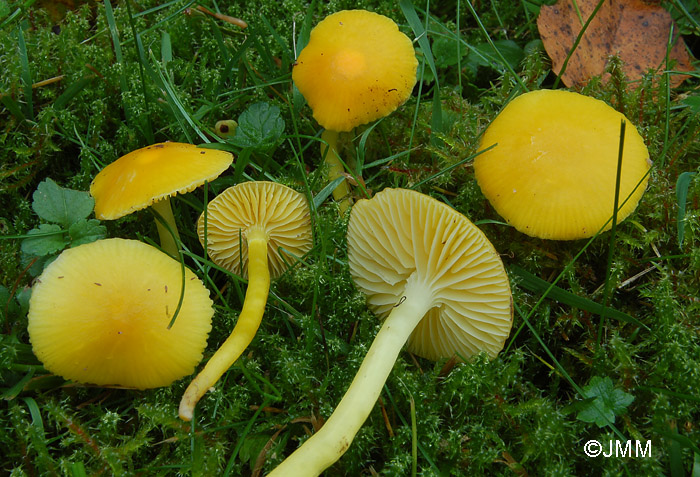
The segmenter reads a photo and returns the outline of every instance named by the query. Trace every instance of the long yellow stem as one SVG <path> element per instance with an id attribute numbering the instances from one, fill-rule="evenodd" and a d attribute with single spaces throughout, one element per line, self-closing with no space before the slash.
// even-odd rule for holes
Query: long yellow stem
<path id="1" fill-rule="evenodd" d="M 382 325 L 350 386 L 330 417 L 319 430 L 269 474 L 268 477 L 312 477 L 317 476 L 341 457 L 349 447 L 354 437 L 370 413 L 378 397 L 400 351 L 415 327 L 434 304 L 429 288 L 415 279 L 409 279 L 404 294 L 404 298 L 398 303 Z"/>
<path id="2" fill-rule="evenodd" d="M 179 412 L 180 418 L 189 422 L 193 417 L 194 408 L 203 395 L 210 389 L 240 356 L 253 339 L 260 325 L 266 304 L 270 285 L 270 277 L 267 256 L 267 238 L 265 233 L 262 229 L 252 228 L 247 231 L 248 259 L 248 272 L 249 280 L 242 309 L 235 327 L 227 339 L 209 360 L 204 368 L 189 385 L 180 401 Z"/>
<path id="3" fill-rule="evenodd" d="M 179 236 L 169 197 L 151 204 L 151 206 L 164 220 L 167 223 L 175 237 L 167 229 L 157 218 L 156 221 L 156 225 L 160 240 L 161 247 L 165 252 L 174 257 L 178 257 L 179 251 L 176 238 L 179 240 Z"/>
<path id="4" fill-rule="evenodd" d="M 321 137 L 324 142 L 321 143 L 321 154 L 324 159 L 327 169 L 328 178 L 331 182 L 337 178 L 343 176 L 344 168 L 339 156 L 337 146 L 339 134 L 337 131 L 324 130 Z M 339 202 L 341 212 L 345 212 L 352 203 L 350 193 L 350 189 L 347 181 L 343 180 L 333 191 L 334 199 Z"/>

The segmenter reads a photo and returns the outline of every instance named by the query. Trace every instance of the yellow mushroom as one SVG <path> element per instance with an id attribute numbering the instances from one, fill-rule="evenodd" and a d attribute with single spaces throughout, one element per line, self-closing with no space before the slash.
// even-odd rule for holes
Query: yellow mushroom
<path id="1" fill-rule="evenodd" d="M 248 285 L 242 309 L 237 322 L 230 335 L 210 359 L 203 369 L 189 385 L 180 402 L 179 415 L 183 420 L 191 421 L 196 404 L 238 358 L 253 339 L 261 322 L 268 296 L 270 281 L 283 273 L 287 264 L 311 250 L 312 242 L 310 212 L 305 196 L 281 184 L 261 181 L 241 183 L 225 190 L 208 204 L 206 216 L 202 214 L 198 222 L 198 233 L 200 240 L 211 258 L 216 264 L 234 273 L 248 278 Z"/>
<path id="2" fill-rule="evenodd" d="M 413 46 L 409 38 L 398 30 L 397 25 L 387 17 L 364 10 L 346 10 L 329 15 L 311 31 L 309 42 L 299 55 L 292 73 L 293 81 L 313 111 L 313 116 L 325 130 L 322 134 L 323 143 L 321 149 L 331 182 L 342 175 L 344 169 L 338 154 L 337 145 L 339 132 L 347 132 L 356 127 L 386 116 L 396 109 L 408 99 L 416 82 L 417 62 Z M 334 198 L 341 201 L 341 209 L 345 210 L 350 204 L 348 183 L 344 181 L 334 190 Z"/>
<path id="3" fill-rule="evenodd" d="M 168 327 L 178 307 L 182 282 L 181 264 L 155 248 L 138 241 L 115 238 L 102 240 L 65 250 L 43 272 L 33 287 L 28 317 L 28 330 L 34 353 L 48 370 L 69 380 L 105 386 L 110 385 L 142 389 L 166 386 L 178 379 L 192 373 L 201 359 L 210 329 L 213 310 L 208 290 L 189 269 L 185 269 L 185 287 L 183 300 L 174 324 Z"/>
<path id="4" fill-rule="evenodd" d="M 467 358 L 482 350 L 493 357 L 501 350 L 512 326 L 512 303 L 509 282 L 499 255 L 481 231 L 465 217 L 441 202 L 414 191 L 398 189 L 385 189 L 370 200 L 360 200 L 352 208 L 347 235 L 350 272 L 357 287 L 367 295 L 368 306 L 385 319 L 345 395 L 322 427 L 273 471 L 268 477 L 316 476 L 339 459 L 349 447 L 354 437 L 370 413 L 404 344 L 414 353 L 430 359 L 450 357 Z"/>
<path id="5" fill-rule="evenodd" d="M 620 222 L 634 211 L 645 190 L 651 163 L 645 141 L 623 115 L 602 101 L 576 93 L 559 90 L 540 90 L 523 94 L 509 103 L 485 131 L 480 143 L 480 150 L 496 145 L 474 159 L 475 177 L 485 196 L 501 216 L 519 231 L 534 237 L 558 240 L 571 240 L 594 236 L 613 215 L 621 121 L 627 121 L 623 152 L 619 194 L 621 206 L 617 216 Z M 609 221 L 605 231 L 613 225 Z"/>
<path id="6" fill-rule="evenodd" d="M 234 120 L 220 120 L 216 122 L 214 129 L 216 133 L 219 137 L 226 138 L 230 138 L 234 137 L 238 126 L 238 123 Z"/>
<path id="7" fill-rule="evenodd" d="M 189 192 L 201 185 L 216 178 L 232 164 L 233 157 L 229 152 L 198 147 L 194 145 L 172 142 L 164 142 L 141 148 L 121 157 L 104 168 L 93 180 L 89 191 L 95 200 L 95 215 L 100 220 L 113 220 L 150 206 L 162 217 L 175 235 L 179 237 L 169 198 L 174 195 Z M 177 256 L 178 248 L 176 241 L 164 226 L 157 219 L 156 223 L 162 248 L 170 255 Z"/>

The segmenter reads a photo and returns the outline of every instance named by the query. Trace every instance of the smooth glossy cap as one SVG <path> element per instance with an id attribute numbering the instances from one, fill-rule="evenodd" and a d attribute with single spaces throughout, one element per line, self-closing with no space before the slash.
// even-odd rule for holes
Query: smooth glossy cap
<path id="1" fill-rule="evenodd" d="M 480 149 L 496 146 L 474 158 L 474 170 L 477 181 L 486 197 L 500 215 L 520 232 L 545 239 L 568 240 L 591 237 L 611 218 L 613 213 L 621 121 L 626 121 L 620 188 L 620 204 L 629 197 L 618 213 L 618 221 L 622 221 L 634 211 L 645 190 L 651 163 L 646 145 L 634 126 L 621 114 L 602 101 L 576 93 L 559 90 L 541 90 L 523 94 L 509 103 L 496 118 L 481 137 Z"/>
<path id="2" fill-rule="evenodd" d="M 206 233 L 209 255 L 216 264 L 238 275 L 247 276 L 248 249 L 247 238 L 249 231 L 253 228 L 263 231 L 268 238 L 268 261 L 271 279 L 275 279 L 282 274 L 289 264 L 293 263 L 312 248 L 312 237 L 309 207 L 305 195 L 278 183 L 263 181 L 243 182 L 227 189 L 208 203 L 206 218 Z M 205 242 L 205 213 L 199 217 L 197 231 L 203 247 Z"/>
<path id="3" fill-rule="evenodd" d="M 172 327 L 167 328 L 178 305 L 182 279 L 181 264 L 153 247 L 138 241 L 115 238 L 90 243 L 66 250 L 46 268 L 33 287 L 28 318 L 28 329 L 34 353 L 49 371 L 70 380 L 99 385 L 111 385 L 142 389 L 166 386 L 180 378 L 191 374 L 201 359 L 210 329 L 213 310 L 208 290 L 189 269 L 185 269 L 185 293 L 181 308 Z"/>
<path id="4" fill-rule="evenodd" d="M 423 318 L 410 337 L 407 344 L 409 350 L 420 356 L 435 360 L 455 356 L 466 358 L 483 350 L 493 357 L 501 350 L 512 326 L 512 303 L 509 282 L 500 257 L 483 233 L 464 216 L 443 203 L 415 191 L 400 189 L 385 189 L 369 200 L 361 200 L 353 206 L 348 227 L 348 252 L 350 271 L 357 287 L 366 294 L 369 307 L 383 318 L 401 301 L 408 278 L 412 276 L 431 290 L 434 306 Z"/>
<path id="5" fill-rule="evenodd" d="M 149 206 L 155 202 L 177 194 L 189 192 L 201 185 L 216 178 L 232 164 L 233 157 L 230 153 L 218 150 L 201 148 L 194 145 L 172 142 L 165 142 L 152 145 L 132 152 L 118 159 L 104 168 L 93 180 L 89 191 L 95 200 L 95 215 L 100 220 L 113 220 Z"/>
<path id="6" fill-rule="evenodd" d="M 293 81 L 312 109 L 314 117 L 320 125 L 329 130 L 342 132 L 386 116 L 407 100 L 411 93 L 416 81 L 417 62 L 413 46 L 409 38 L 398 30 L 397 25 L 387 17 L 363 10 L 345 10 L 330 15 L 320 22 L 310 33 L 310 41 L 299 54 L 292 73 Z"/>

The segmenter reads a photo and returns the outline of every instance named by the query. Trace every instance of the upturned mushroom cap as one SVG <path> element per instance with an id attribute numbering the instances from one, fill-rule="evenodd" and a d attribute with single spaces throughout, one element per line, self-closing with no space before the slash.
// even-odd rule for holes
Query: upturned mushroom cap
<path id="1" fill-rule="evenodd" d="M 262 181 L 253 181 L 239 184 L 227 189 L 210 201 L 207 208 L 206 221 L 207 250 L 213 261 L 220 266 L 236 274 L 246 277 L 248 258 L 247 235 L 251 228 L 262 229 L 268 238 L 268 260 L 271 278 L 275 279 L 283 273 L 289 263 L 293 263 L 296 257 L 305 255 L 312 247 L 312 238 L 309 205 L 304 195 L 286 186 L 272 182 Z M 203 247 L 205 243 L 205 213 L 198 220 L 198 234 Z"/>
<path id="2" fill-rule="evenodd" d="M 645 190 L 651 163 L 644 141 L 635 128 L 624 116 L 602 101 L 576 93 L 559 90 L 541 90 L 523 94 L 509 103 L 486 130 L 481 140 L 480 149 L 496 146 L 474 158 L 474 170 L 477 181 L 486 197 L 500 215 L 520 232 L 545 239 L 568 240 L 592 237 L 613 215 L 621 119 L 626 122 L 619 197 L 621 204 L 629 196 L 616 217 L 620 222 L 634 211 Z"/>
<path id="3" fill-rule="evenodd" d="M 329 130 L 343 132 L 388 115 L 407 100 L 416 82 L 417 62 L 413 46 L 409 38 L 398 30 L 397 26 L 391 19 L 375 13 L 362 10 L 345 10 L 330 15 L 320 22 L 310 33 L 310 41 L 300 53 L 292 72 L 293 81 L 312 109 L 314 118 L 320 125 Z"/>
<path id="4" fill-rule="evenodd" d="M 191 374 L 201 359 L 210 329 L 213 310 L 208 291 L 190 270 L 185 269 L 185 293 L 181 308 L 172 327 L 167 328 L 178 305 L 182 279 L 181 264 L 155 248 L 138 241 L 114 238 L 99 241 L 66 250 L 46 268 L 32 289 L 28 319 L 28 330 L 34 352 L 48 370 L 69 380 L 100 385 L 114 385 L 141 389 L 165 386 L 182 377 Z"/>
<path id="5" fill-rule="evenodd" d="M 95 215 L 100 220 L 113 220 L 149 206 L 156 202 L 179 193 L 186 193 L 217 177 L 231 165 L 233 157 L 230 153 L 218 150 L 201 148 L 191 144 L 167 142 L 152 145 L 132 152 L 118 159 L 104 168 L 93 180 L 89 191 L 95 200 Z"/>
<path id="6" fill-rule="evenodd" d="M 482 350 L 493 356 L 501 350 L 512 326 L 512 304 L 509 282 L 500 257 L 483 233 L 464 216 L 443 203 L 414 191 L 399 189 L 385 189 L 369 200 L 361 200 L 354 205 L 348 227 L 348 252 L 350 271 L 356 286 L 367 295 L 368 306 L 383 318 L 401 303 L 407 281 L 412 276 L 431 290 L 434 305 L 422 319 L 409 338 L 407 346 L 414 354 L 435 360 L 456 355 L 466 358 Z"/>

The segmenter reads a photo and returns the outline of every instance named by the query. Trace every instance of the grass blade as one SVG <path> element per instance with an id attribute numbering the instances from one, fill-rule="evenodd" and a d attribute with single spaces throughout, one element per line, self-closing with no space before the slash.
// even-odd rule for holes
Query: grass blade
<path id="1" fill-rule="evenodd" d="M 610 280 L 614 250 L 617 226 L 617 216 L 619 208 L 619 200 L 622 165 L 626 124 L 625 119 L 621 120 L 619 142 L 616 177 L 613 212 L 607 261 L 606 274 L 603 295 L 603 307 L 601 311 L 597 340 L 599 347 L 601 342 L 605 320 L 605 310 L 609 298 L 611 282 Z"/>
<path id="2" fill-rule="evenodd" d="M 502 53 L 497 47 L 491 38 L 486 28 L 474 8 L 471 1 L 467 0 L 466 3 L 470 11 L 471 12 L 490 46 L 499 58 L 504 68 L 506 68 L 523 91 L 524 92 L 530 91 L 529 90 L 520 77 L 514 70 L 510 64 L 505 58 Z"/>
<path id="3" fill-rule="evenodd" d="M 417 442 L 418 444 L 417 435 L 417 422 L 416 415 L 415 402 L 412 395 L 410 397 L 410 408 L 411 418 L 412 440 L 412 471 L 411 473 L 412 477 L 416 477 L 417 473 Z"/>
<path id="4" fill-rule="evenodd" d="M 4 94 L 0 96 L 0 101 L 8 110 L 18 121 L 25 121 L 26 117 L 17 102 L 8 95 L 10 94 Z"/>
<path id="5" fill-rule="evenodd" d="M 72 99 L 86 88 L 95 78 L 95 76 L 88 76 L 80 79 L 71 85 L 55 100 L 53 105 L 55 109 L 62 109 L 66 108 Z"/>
<path id="6" fill-rule="evenodd" d="M 32 86 L 33 82 L 29 64 L 27 48 L 24 36 L 24 27 L 22 22 L 18 27 L 17 33 L 18 41 L 18 46 L 21 68 L 21 77 L 26 105 L 26 109 L 25 113 L 28 119 L 33 119 L 33 93 Z"/>
<path id="7" fill-rule="evenodd" d="M 42 416 L 37 402 L 31 397 L 21 398 L 27 406 L 32 419 L 32 424 L 30 434 L 30 439 L 38 455 L 38 460 L 41 468 L 47 473 L 53 474 L 55 470 L 46 445 L 46 435 Z"/>
<path id="8" fill-rule="evenodd" d="M 431 124 L 432 131 L 443 132 L 442 113 L 439 90 L 440 92 L 437 70 L 433 56 L 429 40 L 427 36 L 427 30 L 422 23 L 412 3 L 407 0 L 401 0 L 399 3 L 401 9 L 415 35 L 422 52 L 424 60 L 427 62 L 435 79 L 435 85 L 433 93 L 433 104 Z M 437 137 L 431 134 L 431 140 L 438 141 Z M 426 13 L 426 23 L 428 16 Z"/>
<path id="9" fill-rule="evenodd" d="M 170 35 L 167 31 L 163 31 L 161 39 L 161 60 L 164 67 L 173 59 L 172 52 L 172 47 Z"/>
<path id="10" fill-rule="evenodd" d="M 520 280 L 518 284 L 528 290 L 537 293 L 543 293 L 549 298 L 563 304 L 599 315 L 604 315 L 615 319 L 648 329 L 648 327 L 634 317 L 613 308 L 607 307 L 600 304 L 589 299 L 581 297 L 549 283 L 517 266 L 511 266 L 509 269 L 511 273 L 517 276 Z"/>
<path id="11" fill-rule="evenodd" d="M 678 239 L 679 247 L 682 247 L 685 233 L 685 219 L 686 205 L 689 186 L 693 177 L 697 173 L 693 172 L 685 172 L 680 174 L 676 183 L 676 195 L 678 207 L 677 220 Z"/>
<path id="12" fill-rule="evenodd" d="M 330 196 L 338 185 L 344 180 L 343 176 L 337 178 L 327 185 L 313 198 L 314 208 L 318 209 L 323 202 Z"/>

